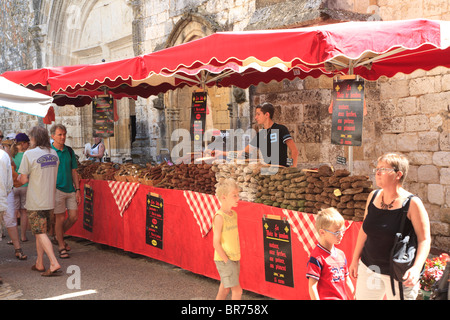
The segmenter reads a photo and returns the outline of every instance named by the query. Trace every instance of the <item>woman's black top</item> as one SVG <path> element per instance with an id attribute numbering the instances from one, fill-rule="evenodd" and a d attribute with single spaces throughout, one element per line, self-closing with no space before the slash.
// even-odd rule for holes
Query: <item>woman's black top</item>
<path id="1" fill-rule="evenodd" d="M 374 194 L 368 207 L 368 212 L 362 226 L 367 236 L 362 252 L 361 261 L 368 267 L 379 273 L 389 275 L 390 257 L 396 234 L 399 230 L 402 216 L 402 208 L 391 210 L 378 209 L 373 203 L 374 199 L 379 191 L 378 189 Z M 406 219 L 405 226 L 405 230 L 411 230 L 413 227 L 410 219 Z"/>

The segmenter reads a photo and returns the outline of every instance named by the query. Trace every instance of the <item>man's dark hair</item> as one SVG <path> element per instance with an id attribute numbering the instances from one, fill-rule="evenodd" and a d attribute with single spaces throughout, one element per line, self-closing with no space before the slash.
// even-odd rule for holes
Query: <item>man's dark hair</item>
<path id="1" fill-rule="evenodd" d="M 270 117 L 270 119 L 272 119 L 274 114 L 275 110 L 272 104 L 265 102 L 265 103 L 257 105 L 256 108 L 257 109 L 262 109 L 260 110 L 264 113 L 262 114 L 269 113 Z"/>

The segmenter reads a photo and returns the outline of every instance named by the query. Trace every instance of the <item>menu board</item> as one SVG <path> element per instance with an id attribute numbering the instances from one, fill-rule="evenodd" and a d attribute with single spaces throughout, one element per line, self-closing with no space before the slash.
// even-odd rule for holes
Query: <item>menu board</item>
<path id="1" fill-rule="evenodd" d="M 92 110 L 93 112 L 93 136 L 96 137 L 106 138 L 114 136 L 114 98 L 107 96 L 109 97 L 100 97 L 93 99 L 93 106 Z"/>
<path id="2" fill-rule="evenodd" d="M 198 143 L 194 143 L 194 151 L 201 151 L 202 141 L 205 131 L 206 122 L 207 106 L 207 92 L 193 92 L 192 96 L 191 119 L 191 140 Z M 196 145 L 200 147 L 200 150 L 195 150 Z"/>
<path id="3" fill-rule="evenodd" d="M 163 249 L 163 223 L 164 209 L 163 200 L 158 194 L 148 193 L 146 200 L 146 231 L 145 229 L 146 237 L 146 242 L 147 244 L 160 249 Z"/>
<path id="4" fill-rule="evenodd" d="M 351 146 L 360 146 L 362 141 L 363 114 L 364 110 L 364 81 L 351 80 L 333 81 L 333 90 L 332 94 L 333 98 L 332 124 L 331 133 L 331 140 L 332 144 Z"/>
<path id="5" fill-rule="evenodd" d="M 83 228 L 88 231 L 91 232 L 93 231 L 93 221 L 94 217 L 93 206 L 93 198 L 94 194 L 93 190 L 90 186 L 86 184 L 84 187 L 84 197 L 83 218 Z"/>
<path id="6" fill-rule="evenodd" d="M 263 218 L 262 224 L 263 226 L 264 251 L 265 271 L 265 281 L 274 283 L 291 287 L 294 287 L 292 259 L 291 238 L 291 229 L 289 224 L 286 220 L 282 220 L 277 217 L 276 219 Z"/>

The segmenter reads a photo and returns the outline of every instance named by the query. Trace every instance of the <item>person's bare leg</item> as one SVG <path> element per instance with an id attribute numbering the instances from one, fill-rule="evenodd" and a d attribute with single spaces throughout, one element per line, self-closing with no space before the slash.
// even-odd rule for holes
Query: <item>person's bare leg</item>
<path id="1" fill-rule="evenodd" d="M 61 213 L 57 214 L 55 212 L 55 234 L 58 244 L 58 249 L 60 253 L 60 258 L 68 258 L 69 256 L 67 252 L 62 250 L 66 250 L 65 246 L 64 237 L 64 233 L 65 213 Z"/>
<path id="2" fill-rule="evenodd" d="M 242 289 L 240 285 L 238 285 L 236 286 L 231 288 L 231 299 L 234 300 L 241 300 L 242 294 L 243 293 Z"/>
<path id="3" fill-rule="evenodd" d="M 41 261 L 43 261 L 43 253 L 45 252 L 50 261 L 50 271 L 54 271 L 60 269 L 60 265 L 54 253 L 52 244 L 50 240 L 47 235 L 48 234 L 36 234 L 36 241 L 38 245 L 38 242 L 40 247 L 38 250 L 38 258 L 39 260 L 39 255 L 41 252 Z M 36 263 L 36 268 L 37 266 L 39 269 L 43 269 L 39 267 L 44 265 L 38 265 L 38 263 Z"/>
<path id="4" fill-rule="evenodd" d="M 64 227 L 64 233 L 66 232 L 75 224 L 78 219 L 78 210 L 68 210 L 68 217 L 64 222 L 63 229 Z"/>
<path id="5" fill-rule="evenodd" d="M 24 241 L 28 241 L 26 233 L 29 228 L 28 216 L 27 215 L 26 210 L 21 209 L 20 211 L 19 209 L 20 219 L 21 236 L 21 240 Z"/>
<path id="6" fill-rule="evenodd" d="M 216 300 L 225 300 L 227 297 L 230 291 L 230 288 L 224 288 L 223 284 L 221 281 L 219 288 L 219 290 L 216 297 Z"/>

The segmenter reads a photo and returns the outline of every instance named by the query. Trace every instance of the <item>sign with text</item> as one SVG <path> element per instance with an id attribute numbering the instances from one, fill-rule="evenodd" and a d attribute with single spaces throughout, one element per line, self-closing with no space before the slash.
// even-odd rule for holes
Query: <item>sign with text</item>
<path id="1" fill-rule="evenodd" d="M 265 280 L 274 283 L 291 287 L 294 287 L 292 259 L 291 238 L 291 229 L 289 224 L 286 220 L 263 218 L 262 222 L 263 226 L 264 251 L 265 271 Z"/>
<path id="2" fill-rule="evenodd" d="M 203 137 L 205 133 L 206 120 L 207 110 L 207 92 L 193 92 L 192 95 L 191 118 L 191 138 L 194 143 L 194 151 L 201 151 Z M 196 150 L 196 146 L 200 146 L 200 150 Z"/>
<path id="3" fill-rule="evenodd" d="M 364 81 L 348 80 L 341 81 L 334 81 L 332 94 L 333 102 L 332 118 L 331 139 L 332 144 L 351 146 L 360 146 L 362 141 L 363 116 L 364 108 Z"/>
<path id="4" fill-rule="evenodd" d="M 111 97 L 99 97 L 93 100 L 93 109 L 92 107 L 93 115 L 93 136 L 96 137 L 106 138 L 114 136 L 114 99 Z"/>
<path id="5" fill-rule="evenodd" d="M 163 199 L 159 195 L 152 193 L 148 193 L 146 200 L 146 242 L 147 244 L 158 248 L 163 250 L 163 222 L 164 210 Z"/>
<path id="6" fill-rule="evenodd" d="M 86 184 L 84 187 L 84 197 L 83 218 L 83 228 L 88 231 L 91 232 L 93 231 L 93 221 L 94 217 L 93 206 L 93 198 L 94 194 L 93 190 L 90 186 Z"/>

